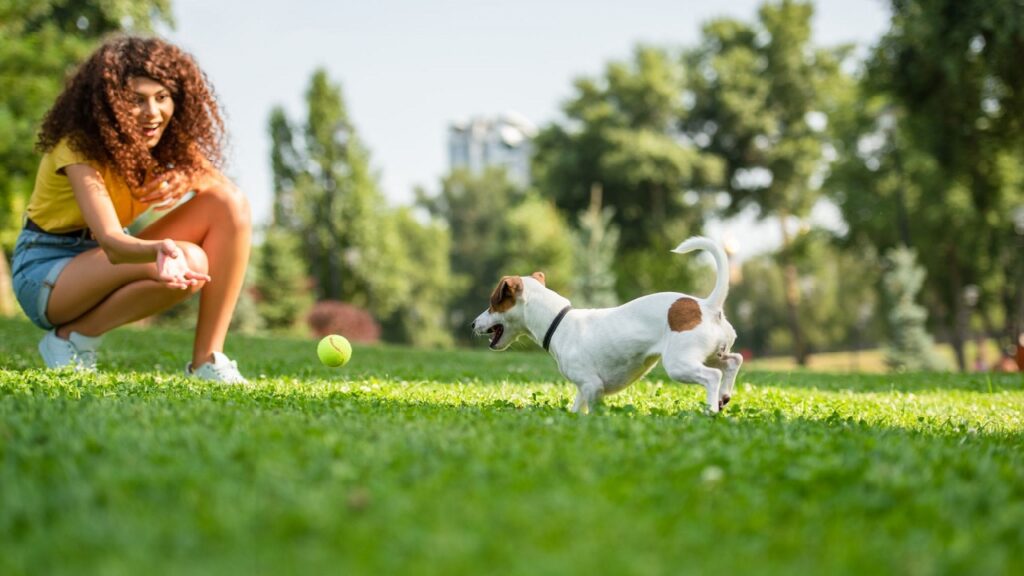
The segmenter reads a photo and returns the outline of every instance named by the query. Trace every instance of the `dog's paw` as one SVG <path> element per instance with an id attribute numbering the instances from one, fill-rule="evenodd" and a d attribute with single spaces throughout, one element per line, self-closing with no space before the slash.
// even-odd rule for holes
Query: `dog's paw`
<path id="1" fill-rule="evenodd" d="M 719 403 L 719 410 L 721 410 L 730 402 L 731 398 L 731 396 L 727 394 L 725 394 L 720 398 Z"/>

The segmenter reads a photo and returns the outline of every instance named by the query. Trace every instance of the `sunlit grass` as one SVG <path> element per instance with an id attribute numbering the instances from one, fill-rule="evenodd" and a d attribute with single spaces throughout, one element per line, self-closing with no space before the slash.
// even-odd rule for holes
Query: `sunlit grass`
<path id="1" fill-rule="evenodd" d="M 584 418 L 566 412 L 574 393 L 545 354 L 528 352 L 432 351 L 357 346 L 351 365 L 338 371 L 317 365 L 314 341 L 276 338 L 231 338 L 228 352 L 256 382 L 246 389 L 208 385 L 181 378 L 190 336 L 180 332 L 120 330 L 107 337 L 100 374 L 82 375 L 42 371 L 33 347 L 40 333 L 22 322 L 0 321 L 0 574 L 307 574 L 558 574 L 801 573 L 1016 574 L 1024 568 L 1024 382 L 1020 375 L 854 375 L 742 371 L 735 400 L 719 418 L 702 415 L 700 389 L 668 382 L 661 370 L 610 399 L 600 413 Z"/>

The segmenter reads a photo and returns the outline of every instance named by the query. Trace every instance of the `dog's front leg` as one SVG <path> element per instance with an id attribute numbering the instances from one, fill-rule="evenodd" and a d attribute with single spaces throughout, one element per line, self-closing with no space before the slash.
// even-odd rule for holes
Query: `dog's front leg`
<path id="1" fill-rule="evenodd" d="M 577 393 L 574 400 L 573 404 L 570 410 L 573 413 L 579 413 L 581 409 L 584 409 L 586 405 L 585 406 L 584 396 L 581 388 L 577 385 Z"/>
<path id="2" fill-rule="evenodd" d="M 571 410 L 574 413 L 590 413 L 595 409 L 601 400 L 603 387 L 601 381 L 588 381 L 581 384 L 577 384 L 578 391 Z"/>

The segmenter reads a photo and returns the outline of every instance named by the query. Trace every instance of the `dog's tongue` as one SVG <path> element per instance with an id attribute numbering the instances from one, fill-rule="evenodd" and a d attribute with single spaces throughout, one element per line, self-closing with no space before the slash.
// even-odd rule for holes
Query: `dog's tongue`
<path id="1" fill-rule="evenodd" d="M 490 344 L 493 348 L 500 339 L 503 334 L 503 326 L 499 324 L 494 327 L 492 331 L 492 338 Z"/>

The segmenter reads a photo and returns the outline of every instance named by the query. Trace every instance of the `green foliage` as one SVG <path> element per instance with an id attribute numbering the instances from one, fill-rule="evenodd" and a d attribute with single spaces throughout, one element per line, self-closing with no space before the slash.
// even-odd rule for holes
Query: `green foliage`
<path id="1" fill-rule="evenodd" d="M 927 311 L 915 301 L 925 279 L 925 271 L 916 264 L 916 254 L 913 249 L 900 248 L 891 250 L 885 255 L 889 268 L 884 277 L 883 285 L 887 302 L 890 343 L 886 356 L 886 362 L 893 370 L 907 370 L 911 371 L 940 370 L 948 368 L 934 352 L 934 341 L 925 329 Z"/>
<path id="2" fill-rule="evenodd" d="M 548 287 L 566 295 L 573 279 L 572 243 L 569 227 L 551 201 L 530 194 L 509 212 L 503 225 L 503 237 L 501 257 L 502 267 L 506 274 L 526 276 L 538 270 L 545 273 Z M 480 301 L 477 305 L 481 310 L 486 301 Z"/>
<path id="3" fill-rule="evenodd" d="M 533 170 L 538 187 L 543 195 L 553 199 L 564 213 L 575 214 L 585 210 L 590 202 L 590 189 L 596 185 L 602 186 L 604 204 L 614 209 L 614 222 L 621 232 L 621 247 L 625 251 L 647 248 L 655 241 L 678 242 L 684 238 L 665 239 L 665 226 L 682 221 L 690 228 L 698 228 L 703 217 L 702 211 L 684 200 L 684 192 L 718 185 L 721 181 L 721 163 L 680 139 L 676 126 L 683 111 L 683 75 L 680 63 L 665 50 L 644 46 L 636 48 L 631 62 L 609 62 L 601 79 L 582 78 L 575 81 L 575 96 L 563 106 L 568 121 L 549 125 L 537 136 Z"/>
<path id="4" fill-rule="evenodd" d="M 488 304 L 491 292 L 500 277 L 507 275 L 527 275 L 540 270 L 547 275 L 549 287 L 567 294 L 573 277 L 572 249 L 570 228 L 556 208 L 550 201 L 525 192 L 511 181 L 503 169 L 489 168 L 479 175 L 463 170 L 455 170 L 442 179 L 440 192 L 434 197 L 422 190 L 418 191 L 418 204 L 435 218 L 446 223 L 450 238 L 449 263 L 454 277 L 448 324 L 456 339 L 463 340 L 470 338 L 469 324 Z"/>
<path id="5" fill-rule="evenodd" d="M 258 247 L 254 264 L 256 279 L 253 286 L 258 294 L 257 310 L 267 329 L 289 331 L 302 328 L 301 321 L 313 302 L 309 289 L 305 265 L 301 257 L 301 246 L 296 236 L 277 226 L 271 226 L 264 231 L 262 244 Z"/>
<path id="6" fill-rule="evenodd" d="M 451 241 L 449 231 L 436 221 L 421 223 L 410 208 L 396 210 L 391 216 L 408 253 L 403 262 L 406 266 L 403 275 L 412 287 L 411 297 L 399 305 L 395 312 L 383 323 L 384 335 L 387 340 L 407 343 L 420 347 L 445 348 L 450 347 L 454 341 L 447 322 L 447 307 L 453 295 L 454 284 L 450 278 L 450 268 L 448 256 L 451 250 Z"/>
<path id="7" fill-rule="evenodd" d="M 275 186 L 274 215 L 276 225 L 301 238 L 304 262 L 313 281 L 317 299 L 340 300 L 368 310 L 377 320 L 395 327 L 388 335 L 420 339 L 431 330 L 440 329 L 441 310 L 426 310 L 428 304 L 441 306 L 450 292 L 443 258 L 425 255 L 428 250 L 445 248 L 435 228 L 411 231 L 404 228 L 424 226 L 416 220 L 389 208 L 370 167 L 369 155 L 348 115 L 340 87 L 321 69 L 314 73 L 306 95 L 307 117 L 301 129 L 304 138 L 299 142 L 293 125 L 279 107 L 272 112 L 269 126 L 273 143 L 271 157 Z M 414 312 L 419 319 L 429 319 L 434 323 L 411 330 L 408 325 L 413 319 L 398 319 L 388 322 L 394 315 Z M 426 298 L 419 298 L 417 281 L 428 277 L 439 282 Z M 428 236 L 435 241 L 413 247 L 408 243 Z M 430 269 L 416 270 L 420 263 L 412 259 L 417 253 Z M 430 336 L 425 339 L 434 344 L 443 344 L 446 339 Z"/>
<path id="8" fill-rule="evenodd" d="M 579 308 L 590 308 L 611 307 L 619 304 L 615 290 L 614 263 L 619 241 L 619 228 L 612 223 L 614 210 L 608 207 L 601 208 L 600 188 L 592 190 L 591 203 L 587 210 L 579 214 L 578 226 L 572 233 L 575 276 L 571 289 L 574 305 Z"/>
<path id="9" fill-rule="evenodd" d="M 811 178 L 821 163 L 824 136 L 810 120 L 822 112 L 824 87 L 839 81 L 836 63 L 831 52 L 815 49 L 810 43 L 810 20 L 813 10 L 810 3 L 785 0 L 763 4 L 759 12 L 759 23 L 752 25 L 726 19 L 712 21 L 704 27 L 701 45 L 686 54 L 687 88 L 692 99 L 692 108 L 680 123 L 684 132 L 725 163 L 725 183 L 733 199 L 733 211 L 752 203 L 765 215 L 789 214 L 804 218 L 818 197 Z"/>
<path id="10" fill-rule="evenodd" d="M 971 322 L 963 294 L 967 285 L 981 287 L 977 308 L 989 323 L 1002 316 L 1005 332 L 1009 337 L 1020 322 L 1014 287 L 1024 263 L 1011 218 L 1016 208 L 1024 203 L 1024 179 L 1019 161 L 1024 145 L 1024 81 L 1019 64 L 1020 46 L 1024 44 L 1024 8 L 1018 1 L 902 0 L 893 3 L 893 25 L 871 56 L 857 117 L 847 124 L 841 157 L 845 165 L 834 182 L 854 240 L 875 243 L 882 251 L 903 242 L 919 248 L 918 254 L 928 274 L 922 298 L 951 337 L 962 369 L 965 365 L 962 348 Z M 884 211 L 880 221 L 872 222 L 868 215 L 875 205 Z M 894 231 L 903 228 L 902 238 L 894 238 Z"/>
<path id="11" fill-rule="evenodd" d="M 449 310 L 448 326 L 457 339 L 469 337 L 468 324 L 487 304 L 492 288 L 502 275 L 532 273 L 532 268 L 526 272 L 513 270 L 505 266 L 504 256 L 510 252 L 503 244 L 510 238 L 506 230 L 509 214 L 525 199 L 525 192 L 510 181 L 503 169 L 491 168 L 476 176 L 465 170 L 455 170 L 443 178 L 437 195 L 431 196 L 421 189 L 417 191 L 417 203 L 433 217 L 446 223 L 450 236 L 449 264 L 451 268 L 453 292 Z"/>
<path id="12" fill-rule="evenodd" d="M 255 275 L 247 273 L 233 314 L 229 328 L 230 332 L 237 334 L 258 334 L 266 328 L 266 322 L 261 314 L 256 299 L 253 279 Z M 190 317 L 194 323 L 196 316 Z"/>
<path id="13" fill-rule="evenodd" d="M 800 319 L 807 345 L 814 351 L 863 348 L 868 342 L 875 342 L 882 336 L 883 324 L 877 313 L 881 305 L 876 294 L 879 276 L 877 259 L 870 252 L 862 253 L 840 249 L 826 233 L 812 232 L 802 235 L 790 248 L 790 258 L 797 263 L 797 281 L 805 300 L 800 309 Z M 793 353 L 792 335 L 787 325 L 783 272 L 777 264 L 778 254 L 767 254 L 743 261 L 739 278 L 731 287 L 726 311 L 739 335 L 736 346 L 749 349 L 757 356 Z"/>
<path id="14" fill-rule="evenodd" d="M 685 55 L 693 108 L 680 124 L 687 136 L 724 162 L 726 187 L 731 197 L 731 212 L 753 205 L 762 217 L 778 217 L 783 227 L 783 250 L 780 254 L 784 268 L 785 300 L 793 350 L 798 362 L 804 365 L 808 351 L 807 328 L 801 321 L 801 289 L 796 283 L 798 263 L 788 259 L 791 239 L 786 229 L 789 218 L 805 219 L 818 199 L 825 160 L 827 106 L 844 81 L 839 64 L 840 51 L 817 50 L 810 42 L 812 6 L 809 2 L 782 0 L 762 4 L 755 26 L 727 19 L 713 21 L 704 27 L 701 45 Z"/>
<path id="15" fill-rule="evenodd" d="M 666 226 L 662 237 L 653 239 L 647 247 L 628 249 L 622 249 L 615 263 L 617 274 L 617 292 L 624 301 L 655 292 L 668 291 L 679 291 L 701 295 L 709 294 L 714 283 L 714 270 L 702 268 L 698 254 L 679 255 L 670 252 L 683 240 L 698 233 L 700 229 L 690 229 L 680 222 Z"/>
<path id="16" fill-rule="evenodd" d="M 699 387 L 671 384 L 660 371 L 610 399 L 604 412 L 583 418 L 566 412 L 572 392 L 546 355 L 356 346 L 352 362 L 343 370 L 326 369 L 315 360 L 315 342 L 291 338 L 231 338 L 228 352 L 249 375 L 263 374 L 252 387 L 229 387 L 183 380 L 178 361 L 189 353 L 189 333 L 118 330 L 108 336 L 101 355 L 105 367 L 95 376 L 41 371 L 34 347 L 40 332 L 23 322 L 0 321 L 0 551 L 0 572 L 14 575 L 112 572 L 158 574 L 211 573 L 473 574 L 495 570 L 510 574 L 624 573 L 696 573 L 851 574 L 904 572 L 1014 574 L 1024 570 L 1022 456 L 1024 389 L 1017 375 L 938 375 L 832 376 L 741 372 L 738 393 L 723 416 L 702 416 Z"/>

